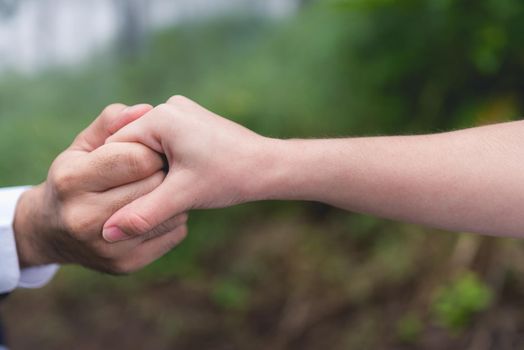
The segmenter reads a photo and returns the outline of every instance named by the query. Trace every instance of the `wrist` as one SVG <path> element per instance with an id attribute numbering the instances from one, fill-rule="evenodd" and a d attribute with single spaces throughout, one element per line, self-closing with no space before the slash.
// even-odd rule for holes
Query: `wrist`
<path id="1" fill-rule="evenodd" d="M 300 145 L 301 142 L 308 142 L 304 140 L 291 140 L 264 138 L 254 158 L 256 163 L 253 167 L 253 170 L 250 179 L 248 201 L 269 200 L 299 200 L 306 199 L 304 191 L 305 180 L 301 160 L 304 149 Z"/>
<path id="2" fill-rule="evenodd" d="M 29 190 L 23 193 L 18 202 L 16 209 L 13 227 L 16 242 L 19 264 L 23 268 L 48 264 L 54 262 L 45 253 L 44 239 L 46 230 L 46 221 L 42 212 L 44 189 L 42 185 L 29 189 Z"/>

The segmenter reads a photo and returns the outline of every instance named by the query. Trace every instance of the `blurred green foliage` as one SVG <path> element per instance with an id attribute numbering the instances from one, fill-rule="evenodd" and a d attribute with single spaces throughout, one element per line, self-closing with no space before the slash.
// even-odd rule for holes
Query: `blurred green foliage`
<path id="1" fill-rule="evenodd" d="M 522 113 L 524 64 L 524 2 L 517 0 L 372 0 L 313 1 L 291 18 L 280 20 L 238 16 L 186 24 L 155 34 L 140 57 L 123 57 L 111 49 L 96 53 L 90 63 L 82 67 L 49 69 L 32 76 L 5 73 L 0 80 L 0 182 L 4 186 L 42 182 L 51 161 L 107 104 L 118 101 L 130 104 L 144 102 L 159 104 L 175 93 L 187 95 L 205 106 L 264 135 L 279 137 L 330 137 L 430 132 L 514 119 Z M 377 331 L 390 332 L 391 338 L 415 344 L 422 341 L 426 326 L 423 308 L 399 320 L 393 304 L 409 310 L 412 306 L 401 297 L 435 292 L 422 287 L 432 270 L 444 266 L 455 246 L 454 236 L 421 234 L 421 229 L 364 216 L 347 214 L 312 204 L 282 203 L 258 203 L 225 210 L 192 213 L 189 237 L 179 248 L 132 278 L 115 279 L 72 268 L 63 273 L 59 297 L 69 301 L 99 292 L 104 303 L 114 305 L 109 291 L 135 296 L 143 292 L 145 300 L 165 283 L 181 283 L 172 287 L 180 296 L 166 291 L 158 310 L 159 324 L 174 324 L 183 335 L 193 311 L 210 321 L 208 337 L 250 346 L 253 338 L 264 339 L 274 333 L 285 334 L 298 349 L 314 348 L 316 339 L 340 339 L 339 348 L 372 348 L 389 337 L 376 337 Z M 474 313 L 489 309 L 492 293 L 480 276 L 465 275 L 439 291 L 435 302 L 428 306 L 437 322 L 452 330 L 471 327 Z M 246 315 L 230 329 L 220 328 L 222 316 L 230 313 Z M 310 338 L 309 347 L 297 340 L 318 325 L 318 332 L 331 336 Z M 194 308 L 180 319 L 166 311 L 174 304 L 185 311 L 189 304 Z M 147 321 L 155 307 L 144 301 Z M 184 295 L 206 295 L 197 301 Z M 337 337 L 328 332 L 340 328 Z M 214 329 L 220 329 L 222 338 L 214 334 Z M 181 348 L 192 348 L 183 342 Z"/>
<path id="2" fill-rule="evenodd" d="M 408 313 L 399 320 L 397 324 L 397 333 L 398 337 L 402 342 L 407 343 L 415 343 L 420 337 L 424 329 L 424 325 L 422 321 L 418 315 L 414 313 Z"/>
<path id="3" fill-rule="evenodd" d="M 214 290 L 212 296 L 215 303 L 220 306 L 229 309 L 234 309 L 236 310 L 245 309 L 248 301 L 249 291 L 244 284 L 237 282 L 239 281 L 229 280 L 224 278 L 218 281 L 214 286 Z"/>
<path id="4" fill-rule="evenodd" d="M 487 308 L 492 300 L 493 294 L 490 288 L 484 283 L 473 273 L 468 273 L 455 279 L 450 285 L 443 287 L 438 291 L 433 305 L 434 314 L 438 322 L 444 326 L 454 331 L 459 331 L 464 329 L 470 325 L 473 316 L 477 313 Z"/>

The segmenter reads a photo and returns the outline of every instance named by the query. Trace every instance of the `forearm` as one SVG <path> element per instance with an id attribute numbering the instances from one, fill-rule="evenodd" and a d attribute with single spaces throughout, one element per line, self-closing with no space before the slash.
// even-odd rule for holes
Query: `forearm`
<path id="1" fill-rule="evenodd" d="M 515 122 L 434 135 L 316 140 L 300 140 L 274 141 L 269 151 L 273 156 L 265 156 L 266 171 L 261 172 L 256 182 L 258 199 L 287 199 L 320 201 L 349 210 L 456 231 L 465 231 L 499 235 L 524 236 L 524 157 L 524 122 Z"/>

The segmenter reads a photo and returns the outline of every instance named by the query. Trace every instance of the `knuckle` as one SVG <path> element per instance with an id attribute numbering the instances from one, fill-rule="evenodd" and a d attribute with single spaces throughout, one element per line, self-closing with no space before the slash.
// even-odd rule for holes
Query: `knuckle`
<path id="1" fill-rule="evenodd" d="M 155 164 L 155 162 L 159 162 L 158 157 L 155 153 L 147 148 L 143 147 L 139 147 L 135 151 L 128 154 L 127 159 L 127 163 L 130 174 L 137 177 L 150 175 L 151 167 L 152 164 Z"/>
<path id="2" fill-rule="evenodd" d="M 155 226 L 151 224 L 150 219 L 146 219 L 143 215 L 137 213 L 133 213 L 126 216 L 123 226 L 127 228 L 127 233 L 133 235 L 138 235 L 143 234 L 149 231 Z"/>
<path id="3" fill-rule="evenodd" d="M 100 115 L 101 120 L 102 124 L 103 125 L 107 128 L 108 128 L 112 125 L 114 121 L 121 111 L 123 111 L 125 107 L 127 106 L 121 103 L 114 103 L 105 107 Z"/>
<path id="4" fill-rule="evenodd" d="M 170 232 L 175 232 L 179 235 L 186 226 L 188 215 L 184 213 L 177 216 L 167 221 L 163 222 L 155 227 L 147 233 L 147 238 L 151 238 L 163 235 Z"/>
<path id="5" fill-rule="evenodd" d="M 177 109 L 176 105 L 167 103 L 164 103 L 159 105 L 155 108 L 155 112 L 159 113 L 161 115 L 171 115 L 176 114 L 178 110 Z"/>
<path id="6" fill-rule="evenodd" d="M 169 104 L 176 105 L 185 105 L 189 103 L 190 101 L 188 98 L 182 95 L 175 95 L 169 98 L 167 103 Z"/>
<path id="7" fill-rule="evenodd" d="M 76 173 L 68 168 L 62 167 L 63 168 L 55 169 L 51 174 L 49 179 L 52 185 L 55 189 L 58 194 L 61 195 L 66 194 L 74 190 L 76 186 L 78 181 L 78 177 Z"/>
<path id="8" fill-rule="evenodd" d="M 127 170 L 130 175 L 135 178 L 141 176 L 144 171 L 145 158 L 139 154 L 137 153 L 130 153 L 126 158 Z"/>
<path id="9" fill-rule="evenodd" d="M 65 229 L 70 235 L 79 240 L 88 240 L 92 232 L 96 231 L 97 227 L 96 220 L 92 216 L 85 212 L 80 211 L 75 209 L 63 209 L 61 217 L 62 224 Z"/>
<path id="10" fill-rule="evenodd" d="M 150 237 L 156 237 L 167 233 L 173 230 L 173 228 L 176 224 L 176 223 L 168 221 L 167 221 L 158 225 L 153 229 L 149 232 Z"/>
<path id="11" fill-rule="evenodd" d="M 101 114 L 102 116 L 109 117 L 115 114 L 116 114 L 126 107 L 124 104 L 120 103 L 114 103 L 109 105 L 104 108 Z"/>

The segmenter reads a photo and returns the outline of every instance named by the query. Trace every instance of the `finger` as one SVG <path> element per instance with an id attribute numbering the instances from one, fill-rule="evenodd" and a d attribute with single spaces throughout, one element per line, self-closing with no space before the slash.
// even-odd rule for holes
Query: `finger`
<path id="1" fill-rule="evenodd" d="M 140 236 L 152 230 L 159 225 L 173 217 L 190 209 L 190 181 L 184 177 L 175 175 L 168 176 L 165 181 L 158 187 L 150 193 L 134 201 L 117 212 L 108 220 L 104 226 L 103 235 L 107 241 L 112 242 L 128 239 L 132 237 Z"/>
<path id="2" fill-rule="evenodd" d="M 80 150 L 89 152 L 103 145 L 106 139 L 124 126 L 134 121 L 150 111 L 153 107 L 146 104 L 141 104 L 129 107 L 122 104 L 112 104 L 104 109 L 100 115 L 93 123 L 77 136 L 70 149 Z"/>
<path id="3" fill-rule="evenodd" d="M 130 251 L 138 247 L 147 243 L 149 245 L 150 241 L 156 240 L 160 237 L 171 233 L 177 229 L 187 224 L 188 215 L 184 213 L 169 220 L 145 235 L 122 241 L 113 243 L 110 243 L 104 240 L 100 240 L 97 244 L 100 244 L 100 250 L 105 252 L 106 256 L 110 256 L 113 258 L 121 258 L 130 254 Z"/>
<path id="4" fill-rule="evenodd" d="M 188 216 L 186 212 L 181 214 L 177 215 L 155 227 L 154 229 L 141 236 L 138 236 L 137 239 L 141 239 L 143 241 L 147 241 L 158 237 L 168 233 L 172 231 L 179 226 L 187 224 Z"/>
<path id="5" fill-rule="evenodd" d="M 103 193 L 103 197 L 96 197 L 96 193 L 93 194 L 94 201 L 98 201 L 100 206 L 100 201 L 105 201 L 110 204 L 106 218 L 106 220 L 108 219 L 110 214 L 120 210 L 134 201 L 153 192 L 157 188 L 162 185 L 162 184 L 165 179 L 165 174 L 161 171 L 157 171 L 156 173 L 146 178 L 136 182 L 113 188 Z"/>
<path id="6" fill-rule="evenodd" d="M 112 188 L 144 179 L 163 169 L 164 165 L 164 161 L 160 155 L 146 146 L 136 143 L 113 143 L 102 146 L 73 162 L 70 166 L 74 167 L 74 173 L 80 176 L 79 182 L 83 184 L 83 188 L 87 191 L 94 191 L 101 192 Z"/>
<path id="7" fill-rule="evenodd" d="M 166 103 L 167 104 L 178 107 L 179 108 L 189 108 L 194 109 L 196 108 L 202 110 L 200 111 L 210 112 L 202 106 L 197 103 L 194 101 L 184 96 L 180 95 L 174 95 L 167 100 Z"/>
<path id="8" fill-rule="evenodd" d="M 106 140 L 106 143 L 119 142 L 138 142 L 148 146 L 149 147 L 160 153 L 166 153 L 162 146 L 162 141 L 160 136 L 161 132 L 166 126 L 162 122 L 165 116 L 173 113 L 173 106 L 165 104 L 156 107 L 141 118 L 127 125 L 116 132 Z"/>
<path id="9" fill-rule="evenodd" d="M 83 205 L 75 210 L 68 213 L 69 226 L 77 227 L 73 231 L 82 235 L 82 240 L 87 241 L 92 241 L 101 240 L 101 233 L 103 228 L 103 224 L 109 219 L 111 215 L 135 200 L 151 192 L 161 184 L 164 180 L 165 176 L 162 171 L 158 171 L 153 175 L 145 179 L 109 190 L 105 192 L 91 193 L 86 194 L 82 199 Z"/>
<path id="10" fill-rule="evenodd" d="M 149 240 L 138 246 L 129 254 L 129 258 L 122 263 L 122 268 L 124 272 L 133 272 L 157 260 L 177 246 L 184 240 L 187 235 L 187 225 L 183 225 L 162 236 Z"/>

